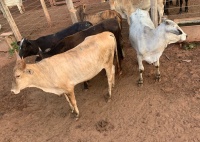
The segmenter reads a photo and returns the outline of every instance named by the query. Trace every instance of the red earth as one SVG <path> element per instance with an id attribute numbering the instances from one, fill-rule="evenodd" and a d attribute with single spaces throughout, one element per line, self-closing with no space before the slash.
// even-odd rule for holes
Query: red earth
<path id="1" fill-rule="evenodd" d="M 81 84 L 77 85 L 75 89 L 76 98 L 81 116 L 79 120 L 75 121 L 71 112 L 68 104 L 64 96 L 58 96 L 48 93 L 36 88 L 27 88 L 23 90 L 17 95 L 13 95 L 10 91 L 12 82 L 13 70 L 15 63 L 15 57 L 4 52 L 0 52 L 0 93 L 0 141 L 3 142 L 68 142 L 157 142 L 200 142 L 200 49 L 200 45 L 196 44 L 195 48 L 186 50 L 179 44 L 173 44 L 168 46 L 161 57 L 160 61 L 161 81 L 155 83 L 155 67 L 144 62 L 145 71 L 143 75 L 144 79 L 144 84 L 141 88 L 137 86 L 137 81 L 139 77 L 136 55 L 135 51 L 131 46 L 128 37 L 128 27 L 126 21 L 123 21 L 123 30 L 124 48 L 126 56 L 122 63 L 123 73 L 121 76 L 116 75 L 116 84 L 112 91 L 112 100 L 108 103 L 104 100 L 104 96 L 108 91 L 107 81 L 104 70 L 90 81 L 90 87 L 88 91 L 84 91 Z M 37 30 L 31 35 L 33 37 L 40 34 L 43 35 L 54 32 L 62 26 L 67 25 L 63 23 L 59 25 L 54 25 L 51 29 Z M 33 63 L 35 56 L 26 58 L 26 63 Z M 90 7 L 89 10 L 96 9 L 96 7 Z M 66 24 L 71 25 L 70 21 Z"/>

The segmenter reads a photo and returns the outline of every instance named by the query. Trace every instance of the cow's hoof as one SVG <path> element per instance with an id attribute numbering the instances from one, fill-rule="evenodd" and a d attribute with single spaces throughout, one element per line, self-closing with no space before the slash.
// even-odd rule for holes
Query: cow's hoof
<path id="1" fill-rule="evenodd" d="M 157 74 L 155 80 L 155 81 L 160 82 L 161 80 L 161 75 L 159 74 Z"/>
<path id="2" fill-rule="evenodd" d="M 79 112 L 78 114 L 75 110 L 73 113 L 73 117 L 77 120 L 78 120 L 80 116 L 79 117 Z"/>
<path id="3" fill-rule="evenodd" d="M 85 92 L 89 90 L 88 88 L 85 88 L 83 89 Z"/>
<path id="4" fill-rule="evenodd" d="M 122 75 L 122 71 L 121 69 L 118 73 L 119 76 Z"/>
<path id="5" fill-rule="evenodd" d="M 108 92 L 105 96 L 104 94 L 104 98 L 107 103 L 111 101 L 111 98 Z"/>
<path id="6" fill-rule="evenodd" d="M 115 84 L 112 84 L 112 88 L 116 87 L 115 86 Z"/>
<path id="7" fill-rule="evenodd" d="M 143 86 L 143 80 L 141 79 L 138 80 L 138 85 L 139 87 Z"/>
<path id="8" fill-rule="evenodd" d="M 80 117 L 79 114 L 78 114 L 74 112 L 71 116 L 71 118 L 77 120 L 75 121 L 79 120 Z"/>
<path id="9" fill-rule="evenodd" d="M 71 109 L 71 113 L 73 114 L 74 113 L 74 109 Z"/>
<path id="10" fill-rule="evenodd" d="M 79 116 L 80 118 L 79 114 L 76 114 L 75 117 L 76 122 L 78 119 L 79 121 Z"/>
<path id="11" fill-rule="evenodd" d="M 182 11 L 179 11 L 178 14 L 182 14 Z"/>

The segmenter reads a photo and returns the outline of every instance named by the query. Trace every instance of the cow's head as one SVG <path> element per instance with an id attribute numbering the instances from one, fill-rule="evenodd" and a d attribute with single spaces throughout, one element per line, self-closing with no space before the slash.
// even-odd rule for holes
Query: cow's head
<path id="1" fill-rule="evenodd" d="M 115 10 L 115 1 L 113 0 L 109 0 L 110 8 L 111 10 Z"/>
<path id="2" fill-rule="evenodd" d="M 13 79 L 11 92 L 15 93 L 13 94 L 18 94 L 20 91 L 21 90 L 29 86 L 30 83 L 29 83 L 32 77 L 33 77 L 33 73 L 34 73 L 32 69 L 27 68 L 25 61 L 19 57 L 18 53 L 16 53 L 17 57 L 16 65 L 15 66 L 13 70 Z"/>
<path id="3" fill-rule="evenodd" d="M 76 10 L 76 12 L 80 19 L 80 21 L 84 21 L 84 18 L 86 14 L 87 16 L 86 11 L 86 5 L 84 4 L 82 5 L 80 5 L 75 8 Z"/>
<path id="4" fill-rule="evenodd" d="M 170 20 L 166 19 L 164 19 L 161 25 L 162 26 L 164 26 L 165 30 L 165 35 L 169 42 L 170 43 L 174 43 L 179 41 L 183 41 L 186 40 L 187 34 L 183 32 L 183 30 L 174 22 Z"/>
<path id="5" fill-rule="evenodd" d="M 19 45 L 19 55 L 22 59 L 22 56 L 24 58 L 28 56 L 35 55 L 38 53 L 39 49 L 38 47 L 36 48 L 34 44 L 30 41 L 27 39 L 24 38 L 20 41 L 16 43 Z"/>

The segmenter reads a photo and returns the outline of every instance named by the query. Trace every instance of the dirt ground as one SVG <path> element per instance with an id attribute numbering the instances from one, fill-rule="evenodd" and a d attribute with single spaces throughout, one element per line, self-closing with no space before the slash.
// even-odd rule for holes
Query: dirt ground
<path id="1" fill-rule="evenodd" d="M 145 71 L 143 75 L 144 79 L 144 84 L 141 88 L 137 86 L 137 81 L 139 77 L 136 54 L 128 39 L 128 29 L 126 21 L 123 21 L 123 30 L 124 48 L 126 56 L 122 63 L 123 73 L 121 76 L 116 75 L 116 84 L 112 91 L 112 102 L 106 103 L 103 96 L 108 92 L 107 80 L 103 71 L 93 78 L 90 82 L 90 87 L 88 91 L 84 91 L 82 84 L 77 85 L 75 89 L 76 98 L 81 116 L 79 120 L 75 121 L 71 112 L 68 104 L 64 96 L 57 96 L 53 94 L 43 92 L 42 90 L 35 88 L 27 88 L 21 91 L 18 95 L 14 95 L 10 92 L 12 81 L 12 71 L 15 64 L 15 57 L 10 57 L 8 53 L 0 52 L 0 116 L 0 142 L 95 142 L 187 142 L 200 142 L 200 49 L 200 45 L 193 49 L 185 50 L 178 44 L 173 44 L 168 46 L 161 57 L 160 61 L 161 81 L 155 83 L 155 67 L 144 62 Z M 44 35 L 49 33 L 56 29 L 56 24 L 53 29 L 36 32 Z M 35 57 L 26 57 L 26 62 L 32 63 Z"/>

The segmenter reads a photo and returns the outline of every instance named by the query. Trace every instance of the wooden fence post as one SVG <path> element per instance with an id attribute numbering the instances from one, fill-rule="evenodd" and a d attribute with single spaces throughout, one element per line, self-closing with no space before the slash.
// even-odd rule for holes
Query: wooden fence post
<path id="1" fill-rule="evenodd" d="M 66 0 L 66 2 L 68 9 L 69 10 L 72 21 L 74 23 L 78 22 L 78 20 L 76 14 L 76 10 L 74 8 L 72 0 Z"/>
<path id="2" fill-rule="evenodd" d="M 44 0 L 40 0 L 44 13 L 48 23 L 49 27 L 53 26 L 52 25 L 51 19 L 49 14 L 45 3 Z"/>
<path id="3" fill-rule="evenodd" d="M 16 24 L 8 8 L 5 4 L 3 0 L 0 2 L 0 3 L 5 14 L 5 16 L 13 32 L 16 39 L 16 40 L 20 41 L 22 38 L 22 37 Z"/>
<path id="4" fill-rule="evenodd" d="M 159 26 L 158 25 L 158 20 L 157 7 L 157 0 L 151 0 L 151 17 L 155 27 Z"/>

